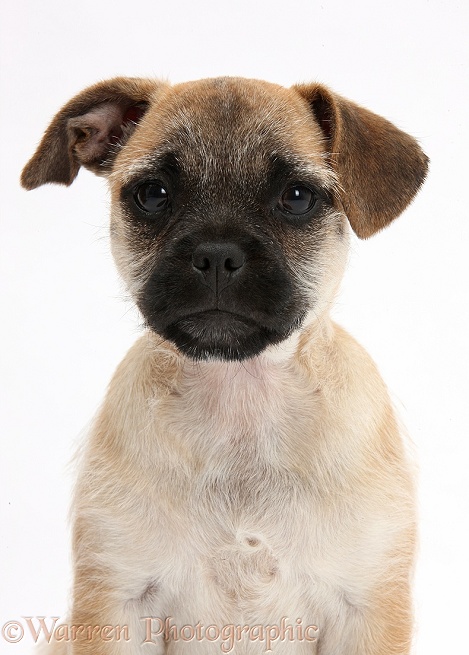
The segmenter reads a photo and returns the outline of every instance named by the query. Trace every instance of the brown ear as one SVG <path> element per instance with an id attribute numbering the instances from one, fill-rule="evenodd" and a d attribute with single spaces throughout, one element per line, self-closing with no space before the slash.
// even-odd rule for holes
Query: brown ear
<path id="1" fill-rule="evenodd" d="M 34 155 L 22 171 L 21 184 L 27 189 L 32 189 L 47 183 L 72 184 L 82 164 L 99 175 L 104 175 L 110 171 L 119 144 L 124 144 L 148 108 L 151 97 L 162 83 L 152 80 L 133 78 L 115 78 L 108 81 L 102 82 L 86 89 L 69 101 L 53 119 Z"/>
<path id="2" fill-rule="evenodd" d="M 340 199 L 353 229 L 360 238 L 367 238 L 387 225 L 402 212 L 411 201 L 424 181 L 428 166 L 428 160 L 415 139 L 400 130 L 387 120 L 337 95 L 318 83 L 292 87 L 307 100 L 326 138 L 331 165 L 338 175 L 339 184 L 342 190 Z"/>

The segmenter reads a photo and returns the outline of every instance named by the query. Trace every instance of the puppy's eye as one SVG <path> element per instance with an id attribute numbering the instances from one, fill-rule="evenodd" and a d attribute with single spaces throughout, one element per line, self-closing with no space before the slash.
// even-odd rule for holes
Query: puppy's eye
<path id="1" fill-rule="evenodd" d="M 134 193 L 134 199 L 138 207 L 145 212 L 151 214 L 159 213 L 165 210 L 169 203 L 168 193 L 160 181 L 149 181 L 141 184 L 137 187 Z"/>
<path id="2" fill-rule="evenodd" d="M 297 186 L 292 186 L 285 190 L 278 202 L 278 207 L 282 212 L 297 216 L 303 215 L 309 212 L 315 205 L 318 197 L 312 190 L 304 186 L 299 185 Z"/>

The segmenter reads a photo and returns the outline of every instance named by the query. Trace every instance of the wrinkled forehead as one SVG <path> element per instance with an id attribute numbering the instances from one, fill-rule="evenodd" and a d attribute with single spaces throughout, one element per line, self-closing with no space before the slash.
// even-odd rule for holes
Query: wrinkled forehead
<path id="1" fill-rule="evenodd" d="M 328 170 L 324 163 L 324 150 L 322 134 L 305 100 L 294 91 L 269 83 L 233 78 L 219 78 L 167 87 L 157 93 L 147 113 L 128 144 L 118 156 L 112 176 L 115 181 L 122 184 L 150 169 L 169 156 L 174 158 L 184 169 L 200 176 L 222 174 L 229 170 L 240 175 L 253 175 L 274 159 L 289 161 L 298 169 L 312 169 L 315 174 L 327 176 Z"/>

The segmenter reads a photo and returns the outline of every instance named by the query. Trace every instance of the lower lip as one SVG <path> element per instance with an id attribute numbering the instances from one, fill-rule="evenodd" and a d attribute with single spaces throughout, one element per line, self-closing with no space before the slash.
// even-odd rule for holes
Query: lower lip
<path id="1" fill-rule="evenodd" d="M 219 310 L 209 310 L 189 315 L 180 319 L 178 323 L 183 330 L 185 324 L 190 329 L 191 327 L 199 330 L 205 328 L 209 331 L 212 327 L 213 329 L 222 328 L 226 331 L 226 336 L 234 333 L 238 330 L 242 330 L 245 333 L 253 330 L 257 327 L 254 321 L 246 317 L 236 314 Z"/>
<path id="2" fill-rule="evenodd" d="M 185 317 L 189 319 L 196 318 L 208 319 L 223 320 L 239 320 L 245 322 L 252 323 L 251 319 L 238 314 L 223 310 L 216 309 L 212 310 L 208 310 L 192 314 Z"/>

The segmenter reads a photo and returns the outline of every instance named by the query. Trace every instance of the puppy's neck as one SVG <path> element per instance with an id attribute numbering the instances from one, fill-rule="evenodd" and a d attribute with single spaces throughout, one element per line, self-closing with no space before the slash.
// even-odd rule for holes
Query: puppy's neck
<path id="1" fill-rule="evenodd" d="M 197 461 L 207 471 L 224 471 L 240 462 L 247 471 L 253 461 L 266 466 L 283 467 L 287 465 L 294 470 L 303 470 L 301 459 L 314 442 L 298 445 L 297 441 L 303 434 L 311 434 L 312 422 L 317 421 L 320 400 L 317 394 L 317 379 L 311 367 L 310 345 L 315 344 L 322 353 L 328 322 L 314 323 L 295 333 L 284 343 L 268 349 L 256 357 L 240 362 L 231 362 L 216 360 L 196 361 L 180 356 L 178 373 L 173 389 L 166 401 L 174 437 L 190 454 L 190 461 Z M 286 437 L 291 429 L 296 436 L 292 439 Z"/>

